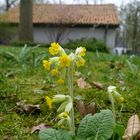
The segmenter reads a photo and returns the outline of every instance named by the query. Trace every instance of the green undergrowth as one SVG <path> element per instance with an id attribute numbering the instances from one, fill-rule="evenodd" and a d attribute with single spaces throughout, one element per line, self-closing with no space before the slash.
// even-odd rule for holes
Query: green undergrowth
<path id="1" fill-rule="evenodd" d="M 46 95 L 50 96 L 50 97 L 57 93 L 66 94 L 67 88 L 65 84 L 60 86 L 53 82 L 53 79 L 49 76 L 47 72 L 42 66 L 42 59 L 49 57 L 48 50 L 44 48 L 40 48 L 30 49 L 25 48 L 26 52 L 20 52 L 24 48 L 10 47 L 0 47 L 0 139 L 17 140 L 34 140 L 38 139 L 37 134 L 38 132 L 31 134 L 32 127 L 44 123 L 50 126 L 58 127 L 55 125 L 57 121 L 56 117 L 56 113 L 57 115 L 55 108 L 52 110 L 49 109 L 46 104 L 44 99 Z M 117 122 L 124 125 L 126 128 L 127 121 L 130 116 L 136 113 L 140 115 L 139 109 L 140 107 L 140 58 L 135 56 L 134 57 L 126 56 L 117 56 L 112 54 L 100 53 L 87 52 L 85 59 L 86 59 L 86 65 L 79 70 L 81 73 L 79 77 L 75 77 L 74 92 L 76 98 L 80 97 L 87 104 L 94 102 L 96 105 L 96 113 L 103 109 L 111 109 L 111 105 L 108 99 L 107 92 L 107 87 L 110 85 L 115 85 L 120 94 L 122 94 L 125 100 L 123 107 L 116 101 L 117 118 Z M 23 112 L 18 113 L 16 109 L 16 103 L 22 100 L 26 100 L 26 103 L 29 104 L 40 105 L 40 112 L 35 114 L 31 112 L 29 113 Z M 81 77 L 84 78 L 86 82 L 90 83 L 92 86 L 92 88 L 86 89 L 80 89 L 77 85 L 76 80 Z M 104 89 L 99 89 L 92 85 L 93 81 L 101 83 L 104 85 Z M 77 126 L 82 118 L 77 110 L 75 104 L 76 120 Z"/>

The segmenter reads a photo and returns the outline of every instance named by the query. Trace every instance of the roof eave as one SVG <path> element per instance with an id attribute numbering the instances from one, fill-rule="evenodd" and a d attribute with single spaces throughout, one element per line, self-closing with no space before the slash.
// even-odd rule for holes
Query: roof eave
<path id="1" fill-rule="evenodd" d="M 62 24 L 58 23 L 33 23 L 34 26 L 41 26 L 56 27 L 91 27 L 95 28 L 102 27 L 117 27 L 115 28 L 119 27 L 120 24 L 118 23 L 114 24 L 116 23 L 111 23 L 107 24 L 103 23 L 96 23 L 90 24 L 92 23 L 89 24 L 85 23 L 87 24 L 79 23 L 81 24 L 77 23 L 60 23 Z M 13 25 L 17 25 L 20 23 L 18 22 L 9 22 L 9 24 Z"/>

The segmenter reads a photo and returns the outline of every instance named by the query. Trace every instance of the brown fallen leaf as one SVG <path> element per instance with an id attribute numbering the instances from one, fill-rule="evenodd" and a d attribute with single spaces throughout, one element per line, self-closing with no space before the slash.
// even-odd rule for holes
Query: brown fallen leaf
<path id="1" fill-rule="evenodd" d="M 25 100 L 24 100 L 17 102 L 16 105 L 17 106 L 19 107 L 24 106 L 27 101 Z"/>
<path id="2" fill-rule="evenodd" d="M 96 88 L 100 89 L 104 89 L 104 87 L 102 83 L 97 82 L 93 81 L 92 83 Z"/>
<path id="3" fill-rule="evenodd" d="M 125 133 L 123 137 L 124 140 L 130 140 L 134 138 L 135 137 L 138 139 L 136 140 L 140 140 L 140 136 L 139 138 L 140 132 L 140 121 L 138 115 L 134 115 L 130 117 L 128 121 L 127 127 L 125 131 Z"/>
<path id="4" fill-rule="evenodd" d="M 88 114 L 92 114 L 92 115 L 96 113 L 96 106 L 94 102 L 91 103 L 87 105 L 85 105 L 83 101 L 81 101 L 81 100 L 77 102 L 77 109 L 82 117 L 83 116 L 84 116 Z"/>
<path id="5" fill-rule="evenodd" d="M 82 78 L 81 78 L 77 80 L 77 83 L 78 87 L 82 89 L 86 89 L 91 88 L 91 85 L 88 83 Z"/>
<path id="6" fill-rule="evenodd" d="M 137 137 L 137 140 L 140 140 L 140 132 Z"/>
<path id="7" fill-rule="evenodd" d="M 36 105 L 28 104 L 26 105 L 24 105 L 23 108 L 25 112 L 31 113 L 36 112 L 40 112 L 40 105 Z"/>
<path id="8" fill-rule="evenodd" d="M 86 106 L 86 114 L 90 114 L 90 112 L 93 116 L 96 112 L 96 106 L 94 102 L 91 102 L 90 104 Z"/>
<path id="9" fill-rule="evenodd" d="M 79 100 L 79 102 L 78 100 L 76 105 L 77 109 L 79 112 L 81 116 L 85 116 L 86 112 L 85 105 L 83 101 Z"/>
<path id="10" fill-rule="evenodd" d="M 27 100 L 22 100 L 24 101 L 17 102 L 16 105 L 15 109 L 17 113 L 31 113 L 36 114 L 40 112 L 40 105 L 27 104 L 26 101 Z"/>
<path id="11" fill-rule="evenodd" d="M 41 123 L 41 124 L 37 126 L 33 126 L 31 130 L 31 134 L 37 131 L 39 131 L 47 128 L 51 128 L 52 127 L 43 123 Z"/>

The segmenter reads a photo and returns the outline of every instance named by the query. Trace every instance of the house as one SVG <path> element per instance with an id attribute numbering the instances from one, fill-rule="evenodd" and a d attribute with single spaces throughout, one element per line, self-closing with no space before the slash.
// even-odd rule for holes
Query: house
<path id="1" fill-rule="evenodd" d="M 34 4 L 33 7 L 33 13 L 34 35 L 34 41 L 37 43 L 49 43 L 54 41 L 62 43 L 65 43 L 71 40 L 79 39 L 84 38 L 96 38 L 103 41 L 112 49 L 115 47 L 116 31 L 119 26 L 119 21 L 116 9 L 116 7 L 112 4 L 89 5 L 62 5 L 54 4 L 56 5 L 46 4 Z M 19 22 L 19 6 L 16 7 L 11 9 L 10 9 L 7 14 L 7 19 L 9 23 L 14 24 L 18 24 Z"/>
<path id="2" fill-rule="evenodd" d="M 114 53 L 119 55 L 124 54 L 126 54 L 128 49 L 127 48 L 123 38 L 119 38 L 119 36 L 117 42 L 116 40 L 116 45 L 114 49 Z"/>

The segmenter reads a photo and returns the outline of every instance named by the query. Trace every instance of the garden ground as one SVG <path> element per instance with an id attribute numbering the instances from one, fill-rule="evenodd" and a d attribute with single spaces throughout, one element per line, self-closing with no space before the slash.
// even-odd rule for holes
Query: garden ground
<path id="1" fill-rule="evenodd" d="M 0 139 L 13 140 L 33 140 L 37 139 L 37 132 L 31 133 L 32 127 L 44 123 L 50 126 L 58 127 L 55 125 L 57 121 L 56 117 L 57 113 L 55 108 L 51 111 L 47 106 L 45 100 L 46 95 L 52 96 L 57 93 L 67 94 L 66 80 L 64 85 L 58 85 L 54 81 L 54 79 L 50 77 L 48 73 L 42 66 L 42 60 L 45 58 L 49 58 L 48 49 L 46 48 L 41 48 L 37 47 L 33 48 L 24 47 L 24 48 L 13 47 L 9 47 L 1 46 L 0 49 Z M 122 107 L 120 102 L 116 102 L 117 122 L 125 126 L 126 128 L 127 121 L 130 116 L 136 113 L 140 115 L 139 109 L 140 107 L 140 65 L 140 58 L 135 56 L 118 56 L 105 53 L 99 53 L 87 52 L 85 57 L 86 61 L 86 65 L 82 68 L 75 70 L 81 72 L 75 75 L 74 92 L 76 99 L 82 98 L 83 101 L 87 104 L 94 102 L 96 105 L 96 112 L 102 109 L 111 109 L 111 105 L 108 99 L 107 88 L 110 85 L 115 85 L 120 94 L 126 99 Z M 91 84 L 92 88 L 87 88 L 81 89 L 77 85 L 76 80 L 82 77 L 87 83 Z M 22 101 L 26 100 L 25 105 L 31 104 L 34 105 L 40 105 L 40 109 L 34 112 L 25 110 Z M 82 117 L 75 106 L 76 118 L 76 124 L 78 125 Z M 97 82 L 103 85 L 103 89 L 98 88 L 98 86 L 93 85 L 93 82 Z"/>

